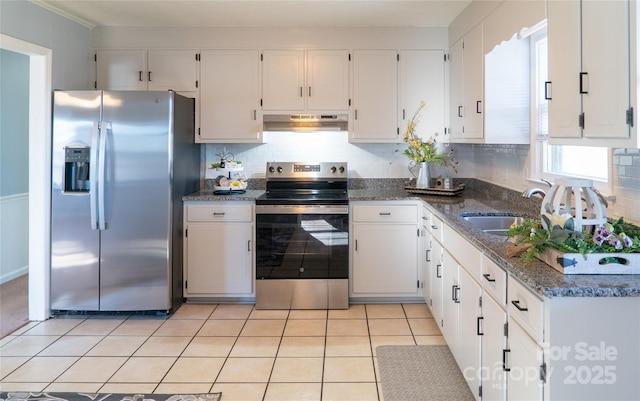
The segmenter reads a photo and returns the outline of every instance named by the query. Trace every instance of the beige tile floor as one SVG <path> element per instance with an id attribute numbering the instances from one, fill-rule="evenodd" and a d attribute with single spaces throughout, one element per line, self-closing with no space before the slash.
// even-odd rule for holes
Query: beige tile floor
<path id="1" fill-rule="evenodd" d="M 383 400 L 377 366 L 376 347 L 382 345 L 445 344 L 440 331 L 425 304 L 379 304 L 353 305 L 347 310 L 256 310 L 253 305 L 235 305 L 185 304 L 169 317 L 120 316 L 59 317 L 42 322 L 33 322 L 0 341 L 0 390 L 167 393 L 202 393 L 222 391 L 224 401 L 279 400 Z"/>

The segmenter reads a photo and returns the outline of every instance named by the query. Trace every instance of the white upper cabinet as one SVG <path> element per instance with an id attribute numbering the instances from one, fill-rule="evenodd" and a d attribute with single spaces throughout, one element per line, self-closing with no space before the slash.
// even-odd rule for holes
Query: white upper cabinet
<path id="1" fill-rule="evenodd" d="M 147 55 L 147 90 L 172 90 L 178 92 L 192 92 L 197 90 L 197 51 L 189 49 L 179 50 L 163 50 L 148 50 Z"/>
<path id="2" fill-rule="evenodd" d="M 263 110 L 289 112 L 293 111 L 304 112 L 324 111 L 328 112 L 347 111 L 349 104 L 349 52 L 345 50 L 270 50 L 264 50 L 262 66 L 262 90 Z"/>
<path id="3" fill-rule="evenodd" d="M 305 106 L 304 93 L 305 59 L 303 50 L 265 50 L 262 54 L 263 59 L 262 72 L 263 76 L 262 83 L 262 97 L 264 110 L 292 110 L 303 111 Z"/>
<path id="4" fill-rule="evenodd" d="M 630 1 L 572 1 L 548 1 L 549 94 L 549 134 L 551 143 L 590 146 L 637 147 L 637 140 L 630 124 L 632 117 L 630 88 L 631 84 L 630 21 L 635 22 L 630 10 Z"/>
<path id="5" fill-rule="evenodd" d="M 201 55 L 200 104 L 200 130 L 195 142 L 226 143 L 257 143 L 262 142 L 262 112 L 260 106 L 260 54 L 258 50 L 204 50 Z"/>
<path id="6" fill-rule="evenodd" d="M 134 49 L 136 50 L 97 50 L 95 55 L 96 67 L 96 77 L 95 88 L 103 90 L 146 90 L 147 84 L 145 75 L 146 73 L 146 59 L 144 50 Z"/>
<path id="7" fill-rule="evenodd" d="M 345 50 L 308 50 L 307 55 L 307 107 L 309 110 L 326 111 L 344 111 L 348 110 L 349 104 L 349 52 Z"/>
<path id="8" fill-rule="evenodd" d="M 484 57 L 483 50 L 482 24 L 478 24 L 461 39 L 452 45 L 450 51 L 450 78 L 451 86 L 450 109 L 450 141 L 455 142 L 463 142 L 482 143 L 484 138 L 483 121 L 483 90 L 484 78 L 483 61 Z"/>
<path id="9" fill-rule="evenodd" d="M 420 114 L 420 122 L 416 128 L 417 135 L 426 140 L 439 134 L 439 142 L 443 139 L 445 123 L 445 70 L 444 51 L 440 50 L 400 50 L 399 75 L 398 116 L 401 136 L 406 129 L 407 124 L 417 109 L 420 102 L 425 102 L 425 107 Z"/>
<path id="10" fill-rule="evenodd" d="M 393 143 L 402 142 L 402 137 L 399 132 L 397 111 L 398 83 L 398 52 L 394 50 L 355 50 L 353 62 L 353 103 L 351 113 L 351 125 L 349 131 L 349 141 L 354 142 L 389 142 Z"/>
<path id="11" fill-rule="evenodd" d="M 96 77 L 95 88 L 105 90 L 172 90 L 180 93 L 197 91 L 197 51 L 192 49 L 166 50 L 118 49 L 102 49 L 96 51 Z"/>

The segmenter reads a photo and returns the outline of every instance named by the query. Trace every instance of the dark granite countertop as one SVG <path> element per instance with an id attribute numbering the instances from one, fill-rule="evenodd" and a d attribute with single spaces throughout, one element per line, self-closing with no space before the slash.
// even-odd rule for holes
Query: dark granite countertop
<path id="1" fill-rule="evenodd" d="M 507 257 L 506 252 L 506 238 L 485 233 L 462 218 L 461 213 L 472 213 L 491 214 L 503 212 L 511 212 L 531 216 L 538 216 L 541 198 L 524 199 L 516 192 L 494 185 L 475 180 L 465 180 L 465 190 L 460 196 L 426 196 L 409 193 L 404 190 L 404 181 L 396 179 L 386 180 L 371 179 L 354 181 L 348 193 L 350 201 L 382 201 L 419 200 L 427 203 L 441 219 L 466 238 L 492 260 L 526 285 L 539 294 L 548 297 L 640 297 L 640 275 L 564 275 L 542 262 L 537 260 L 526 264 L 518 257 Z M 253 201 L 259 196 L 264 193 L 264 189 L 248 189 L 245 194 L 215 195 L 210 188 L 182 197 L 183 201 Z"/>
<path id="2" fill-rule="evenodd" d="M 184 201 L 255 201 L 256 198 L 264 193 L 264 190 L 259 190 L 249 189 L 244 192 L 246 193 L 222 194 L 223 195 L 214 194 L 214 191 L 211 189 L 206 189 L 183 196 L 182 199 Z"/>
<path id="3" fill-rule="evenodd" d="M 537 260 L 526 264 L 518 257 L 508 257 L 506 253 L 506 237 L 488 234 L 462 219 L 462 213 L 498 214 L 502 212 L 511 212 L 527 216 L 537 216 L 539 208 L 539 201 L 523 199 L 514 191 L 505 190 L 495 186 L 479 184 L 472 188 L 466 189 L 461 196 L 425 196 L 408 193 L 402 188 L 385 189 L 381 188 L 349 190 L 349 201 L 420 200 L 426 202 L 437 215 L 491 259 L 538 294 L 548 297 L 615 297 L 640 296 L 640 275 L 564 275 L 541 261 Z"/>

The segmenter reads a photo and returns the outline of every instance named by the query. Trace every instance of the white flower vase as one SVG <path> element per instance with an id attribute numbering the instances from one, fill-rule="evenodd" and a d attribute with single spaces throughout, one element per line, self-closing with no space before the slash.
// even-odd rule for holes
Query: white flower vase
<path id="1" fill-rule="evenodd" d="M 431 180 L 429 168 L 429 162 L 421 162 L 417 164 L 418 168 L 418 173 L 416 179 L 416 188 L 430 188 L 430 180 Z"/>
<path id="2" fill-rule="evenodd" d="M 553 221 L 552 215 L 547 210 L 546 205 L 550 204 L 554 215 L 570 214 L 574 220 L 574 230 L 579 232 L 591 230 L 596 227 L 607 223 L 606 208 L 596 193 L 593 187 L 593 181 L 586 179 L 562 178 L 556 181 L 548 192 L 542 202 L 541 209 L 541 213 Z M 543 219 L 542 223 L 545 229 L 549 229 Z"/>

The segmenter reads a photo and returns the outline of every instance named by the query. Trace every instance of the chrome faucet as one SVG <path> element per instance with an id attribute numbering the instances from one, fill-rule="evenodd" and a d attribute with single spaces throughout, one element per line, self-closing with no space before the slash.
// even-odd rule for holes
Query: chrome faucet
<path id="1" fill-rule="evenodd" d="M 543 190 L 539 188 L 529 188 L 522 192 L 521 196 L 524 198 L 530 198 L 536 194 L 540 195 L 543 199 L 546 195 L 546 192 Z"/>

